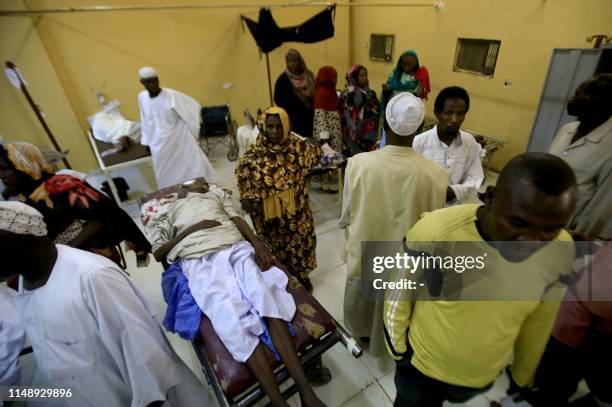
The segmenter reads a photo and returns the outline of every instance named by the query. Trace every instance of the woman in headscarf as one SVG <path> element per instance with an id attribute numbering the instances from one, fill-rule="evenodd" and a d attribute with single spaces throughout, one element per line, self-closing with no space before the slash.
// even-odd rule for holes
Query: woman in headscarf
<path id="1" fill-rule="evenodd" d="M 346 72 L 346 79 L 347 85 L 340 97 L 340 102 L 343 124 L 344 138 L 349 157 L 359 153 L 374 150 L 378 134 L 379 112 L 379 101 L 375 92 L 369 88 L 369 84 L 366 67 L 359 65 L 354 65 Z"/>
<path id="2" fill-rule="evenodd" d="M 336 152 L 342 153 L 344 149 L 341 120 L 339 110 L 339 98 L 336 90 L 337 78 L 337 72 L 332 66 L 325 66 L 319 69 L 317 76 L 317 87 L 315 97 L 315 107 L 313 132 L 313 137 L 322 144 L 326 144 Z M 322 174 L 312 176 L 311 181 L 311 187 L 332 191 L 338 191 L 338 174 L 335 172 L 327 172 Z M 325 154 L 328 155 L 332 153 L 328 148 Z"/>
<path id="3" fill-rule="evenodd" d="M 135 251 L 139 261 L 146 261 L 151 245 L 131 218 L 109 198 L 78 178 L 68 174 L 56 174 L 36 146 L 25 142 L 13 142 L 0 145 L 0 178 L 5 186 L 3 194 L 6 199 L 12 198 L 26 203 L 42 213 L 48 230 L 48 235 L 55 243 L 64 244 L 96 253 L 109 258 L 124 268 L 117 247 L 121 241 L 126 241 L 129 248 Z"/>
<path id="4" fill-rule="evenodd" d="M 307 274 L 316 267 L 316 239 L 312 214 L 309 205 L 307 177 L 311 168 L 317 164 L 321 156 L 321 149 L 300 139 L 291 133 L 288 114 L 281 108 L 273 107 L 266 110 L 263 115 L 263 128 L 256 144 L 250 147 L 240 161 L 236 171 L 237 182 L 243 207 L 252 219 L 258 236 L 267 243 L 271 251 L 307 289 L 313 289 Z"/>
<path id="5" fill-rule="evenodd" d="M 286 69 L 278 78 L 275 85 L 274 96 L 274 101 L 276 105 L 284 109 L 287 113 L 291 121 L 292 131 L 304 137 L 313 137 L 314 101 L 316 84 L 314 75 L 306 66 L 304 59 L 298 51 L 294 49 L 290 49 L 287 53 L 285 58 L 286 64 Z"/>
<path id="6" fill-rule="evenodd" d="M 384 112 L 388 101 L 397 94 L 403 92 L 409 92 L 422 99 L 426 99 L 431 89 L 430 86 L 428 70 L 424 66 L 420 66 L 419 60 L 416 52 L 412 50 L 408 50 L 402 54 L 399 58 L 395 68 L 389 75 L 387 82 L 383 85 L 383 89 L 381 107 L 381 112 Z M 380 146 L 382 148 L 385 144 L 384 131 Z M 420 128 L 417 132 L 419 134 Z"/>

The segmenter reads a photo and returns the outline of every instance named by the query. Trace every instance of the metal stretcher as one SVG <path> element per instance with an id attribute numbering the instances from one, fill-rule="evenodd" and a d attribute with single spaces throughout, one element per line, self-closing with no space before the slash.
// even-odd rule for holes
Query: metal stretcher
<path id="1" fill-rule="evenodd" d="M 245 365 L 235 361 L 217 336 L 209 319 L 203 315 L 200 327 L 200 336 L 191 343 L 199 360 L 203 371 L 221 407 L 250 406 L 266 396 L 264 391 Z M 291 276 L 284 266 L 277 261 L 274 265 L 286 273 L 289 278 L 287 290 L 292 296 L 296 304 L 296 314 L 292 323 L 296 330 L 294 340 L 302 366 L 306 366 L 338 342 L 342 343 L 355 358 L 362 356 L 362 350 L 350 335 L 295 278 Z M 291 377 L 286 368 L 274 359 L 273 354 L 267 349 L 269 361 L 279 386 Z M 139 199 L 140 206 L 153 199 L 158 199 L 178 191 L 179 185 L 147 194 Z M 293 384 L 281 393 L 287 399 L 297 392 L 297 385 Z"/>
<path id="2" fill-rule="evenodd" d="M 338 162 L 330 166 L 325 167 L 317 166 L 313 168 L 309 174 L 310 179 L 311 178 L 316 175 L 329 173 L 334 172 L 337 174 L 338 186 L 337 196 L 338 198 L 334 204 L 311 210 L 314 213 L 325 211 L 334 207 L 338 206 L 341 215 L 342 209 L 343 198 L 344 176 L 345 169 L 348 161 L 345 157 L 341 162 Z"/>

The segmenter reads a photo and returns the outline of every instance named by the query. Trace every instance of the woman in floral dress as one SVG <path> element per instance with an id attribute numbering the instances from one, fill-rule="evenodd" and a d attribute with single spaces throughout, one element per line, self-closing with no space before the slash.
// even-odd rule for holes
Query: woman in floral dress
<path id="1" fill-rule="evenodd" d="M 258 138 L 256 145 L 250 147 L 240 161 L 236 171 L 237 182 L 243 207 L 252 219 L 257 233 L 268 245 L 272 252 L 307 289 L 313 288 L 307 274 L 316 267 L 316 239 L 312 214 L 309 204 L 307 177 L 311 168 L 318 163 L 322 153 L 320 148 L 291 134 L 288 115 L 283 108 L 273 107 L 264 112 L 263 122 L 265 127 Z"/>

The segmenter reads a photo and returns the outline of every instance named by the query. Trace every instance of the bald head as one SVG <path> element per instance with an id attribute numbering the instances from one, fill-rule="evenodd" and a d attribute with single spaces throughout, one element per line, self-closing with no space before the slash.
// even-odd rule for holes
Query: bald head
<path id="1" fill-rule="evenodd" d="M 576 186 L 576 179 L 573 171 L 569 165 L 559 157 L 550 154 L 533 152 L 519 155 L 508 162 L 501 172 L 496 185 L 497 194 L 509 194 L 508 198 L 512 200 L 513 191 L 528 186 L 548 196 L 558 196 Z"/>
<path id="2" fill-rule="evenodd" d="M 547 242 L 555 239 L 569 220 L 575 208 L 576 200 L 576 181 L 572 169 L 560 158 L 544 153 L 525 153 L 514 158 L 503 168 L 497 183 L 484 207 L 479 210 L 478 219 L 487 239 L 492 241 Z M 510 261 L 521 261 L 533 253 L 538 246 L 534 245 L 519 253 L 501 253 Z"/>

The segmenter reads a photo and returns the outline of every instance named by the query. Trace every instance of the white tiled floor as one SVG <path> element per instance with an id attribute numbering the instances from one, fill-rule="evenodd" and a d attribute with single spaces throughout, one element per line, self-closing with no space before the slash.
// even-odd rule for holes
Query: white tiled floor
<path id="1" fill-rule="evenodd" d="M 333 379 L 328 385 L 314 389 L 320 398 L 329 406 L 349 406 L 353 407 L 366 406 L 391 406 L 395 395 L 395 388 L 393 377 L 395 369 L 391 359 L 377 359 L 365 352 L 361 360 L 354 359 L 339 343 L 324 354 L 323 363 L 332 371 Z M 341 258 L 344 236 L 337 224 L 339 213 L 338 199 L 338 195 L 314 190 L 311 194 L 311 204 L 313 211 L 318 242 L 317 249 L 317 269 L 312 272 L 311 276 L 314 287 L 314 295 L 335 319 L 342 322 L 343 317 L 343 296 L 346 278 L 346 267 Z M 144 269 L 135 268 L 133 253 L 128 253 L 128 270 L 136 283 L 143 291 L 155 310 L 159 319 L 163 317 L 166 307 L 162 297 L 160 285 L 162 269 L 161 265 L 154 262 Z M 234 170 L 236 163 L 229 162 L 225 157 L 226 150 L 225 146 L 219 146 L 210 153 L 211 161 L 218 173 L 223 186 L 234 190 L 234 194 L 238 197 L 234 179 Z M 168 334 L 170 341 L 180 356 L 204 383 L 200 367 L 194 352 L 189 343 L 172 334 Z M 507 386 L 507 379 L 502 375 L 488 393 L 460 405 L 473 407 L 488 405 L 490 400 L 499 400 Z M 144 185 L 131 185 L 133 190 L 146 192 L 152 183 L 150 178 L 153 174 L 145 169 L 140 177 L 131 175 L 132 183 L 144 182 Z M 291 406 L 300 406 L 297 395 L 288 400 Z M 487 181 L 487 185 L 496 178 L 494 173 Z M 135 216 L 134 206 L 128 209 Z M 449 407 L 458 404 L 448 404 Z"/>

